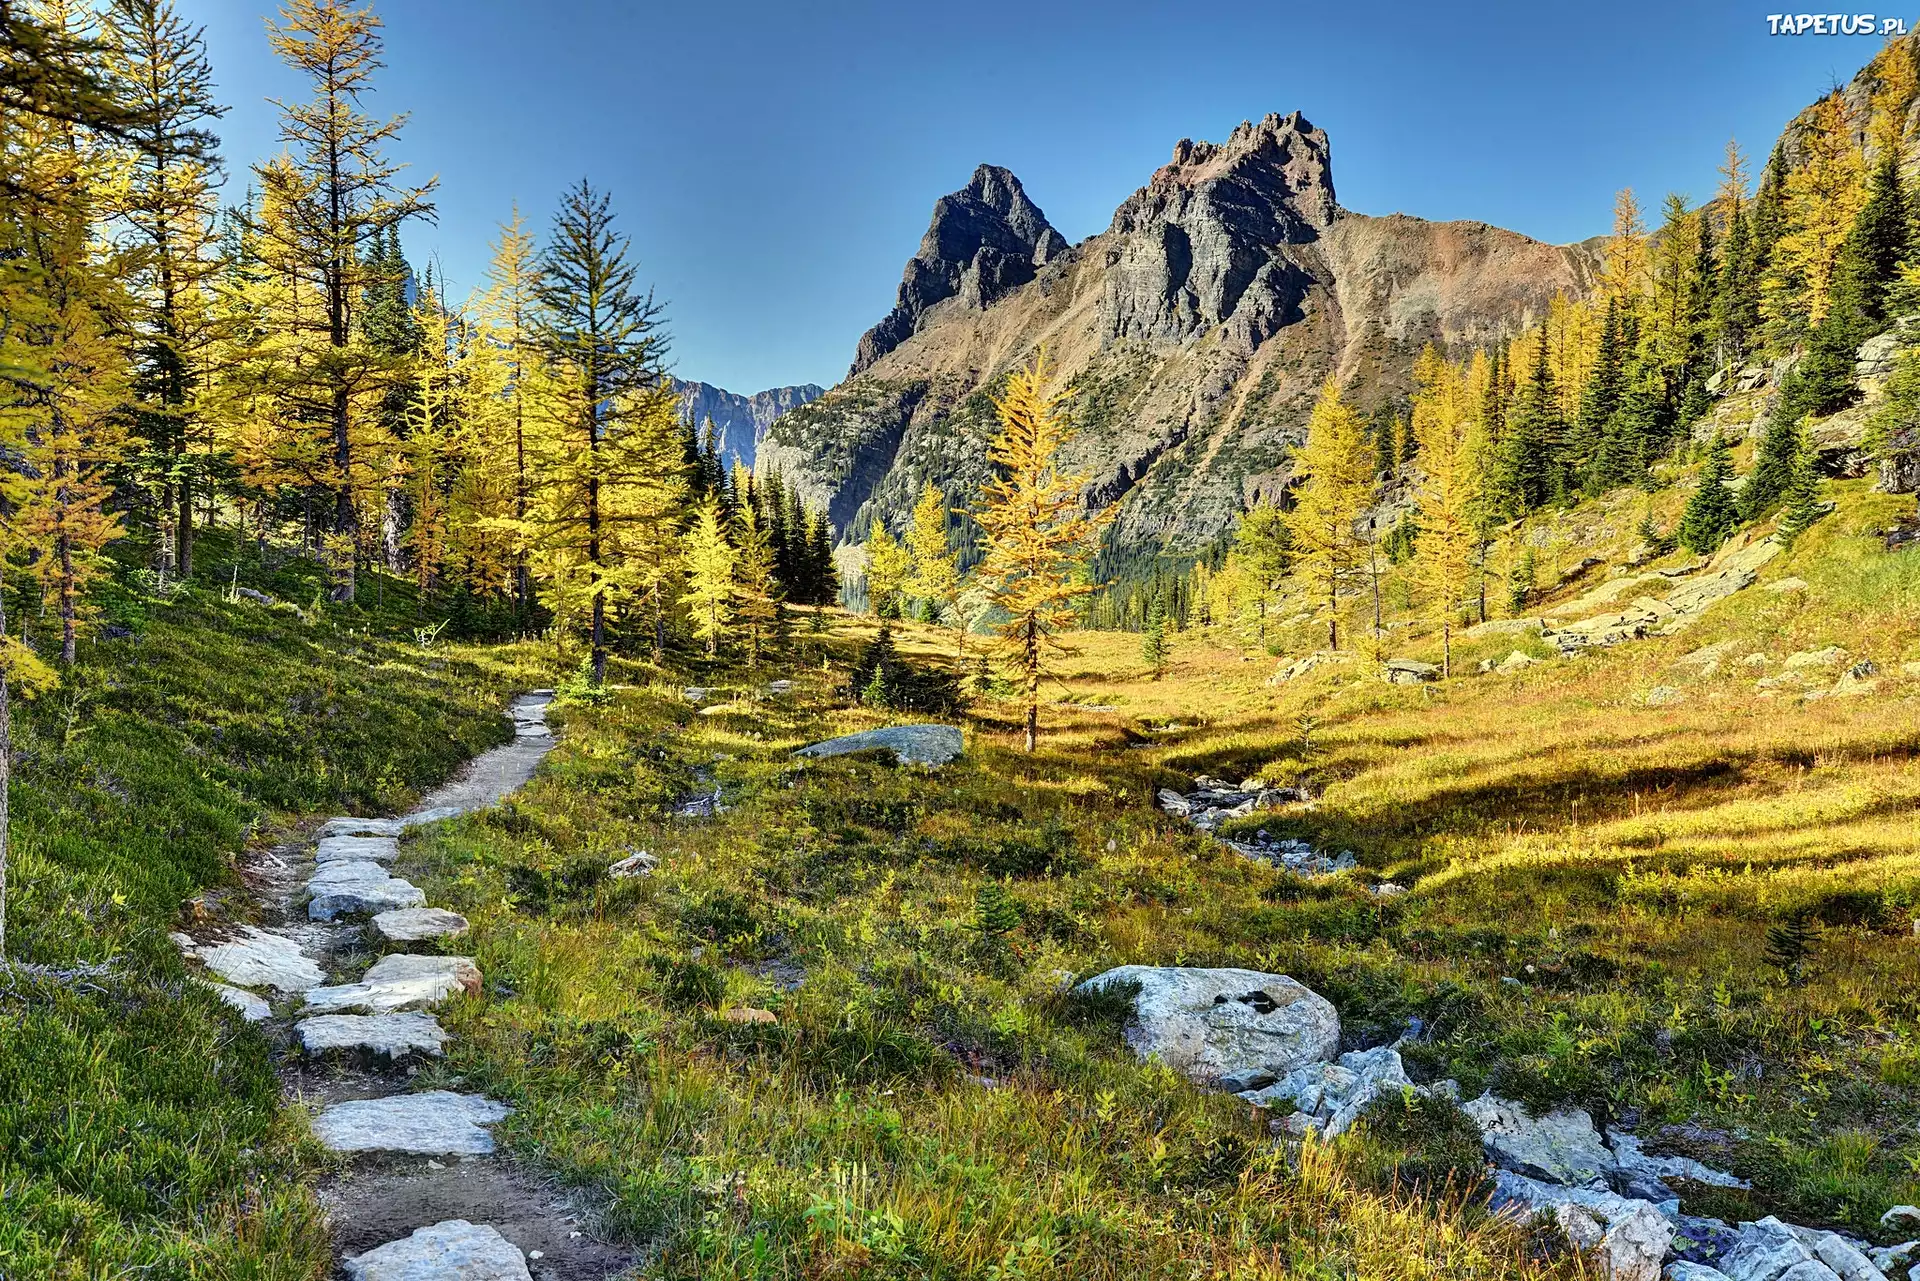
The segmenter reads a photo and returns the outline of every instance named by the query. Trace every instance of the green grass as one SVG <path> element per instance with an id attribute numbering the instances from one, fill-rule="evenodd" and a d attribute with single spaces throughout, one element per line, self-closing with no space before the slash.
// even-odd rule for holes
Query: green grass
<path id="1" fill-rule="evenodd" d="M 16 711 L 12 800 L 13 884 L 8 950 L 22 965 L 0 976 L 0 1272 L 10 1277 L 313 1277 L 330 1265 L 324 1229 L 302 1176 L 303 1128 L 283 1115 L 267 1042 L 187 974 L 166 933 L 203 913 L 244 920 L 248 907 L 236 877 L 236 854 L 310 813 L 390 811 L 511 731 L 499 712 L 521 650 L 479 656 L 377 638 L 391 616 L 324 608 L 313 614 L 224 600 L 229 575 L 162 600 L 122 586 L 104 594 L 109 620 L 134 627 L 131 637 L 83 644 L 79 663 L 57 690 Z M 226 547 L 213 538 L 202 544 L 210 578 Z M 285 566 L 273 584 L 284 592 L 300 586 L 300 570 Z"/>

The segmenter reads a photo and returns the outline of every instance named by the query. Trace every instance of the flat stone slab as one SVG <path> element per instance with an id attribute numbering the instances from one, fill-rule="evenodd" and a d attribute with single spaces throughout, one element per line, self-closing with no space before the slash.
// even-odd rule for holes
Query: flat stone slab
<path id="1" fill-rule="evenodd" d="M 465 916 L 445 909 L 429 907 L 416 907 L 383 912 L 373 917 L 371 924 L 378 937 L 391 942 L 412 942 L 464 934 L 470 926 Z"/>
<path id="2" fill-rule="evenodd" d="M 367 859 L 320 864 L 308 886 L 311 893 L 308 914 L 312 920 L 330 921 L 343 914 L 375 913 L 424 905 L 424 892 L 407 880 L 391 876 L 384 867 Z"/>
<path id="3" fill-rule="evenodd" d="M 363 1052 L 392 1059 L 415 1053 L 431 1056 L 441 1056 L 447 1033 L 432 1015 L 423 1013 L 391 1013 L 380 1015 L 323 1015 L 305 1019 L 295 1027 L 302 1046 L 309 1055 L 330 1052 Z"/>
<path id="4" fill-rule="evenodd" d="M 879 749 L 891 749 L 901 764 L 914 763 L 936 766 L 947 763 L 961 755 L 965 747 L 959 727 L 937 724 L 918 724 L 887 727 L 823 741 L 798 749 L 796 756 L 827 757 Z"/>
<path id="5" fill-rule="evenodd" d="M 398 837 L 404 829 L 401 819 L 391 818 L 363 818 L 344 816 L 330 819 L 319 831 L 320 839 L 336 836 Z"/>
<path id="6" fill-rule="evenodd" d="M 430 824 L 459 816 L 469 811 L 463 807 L 450 805 L 442 805 L 428 808 L 413 812 L 397 820 L 403 830 Z"/>
<path id="7" fill-rule="evenodd" d="M 187 940 L 181 950 L 200 959 L 211 972 L 239 987 L 270 986 L 286 992 L 300 992 L 324 980 L 325 975 L 318 963 L 303 953 L 299 945 L 291 939 L 250 926 L 241 926 L 238 938 L 202 944 Z"/>
<path id="8" fill-rule="evenodd" d="M 342 1261 L 350 1281 L 531 1281 L 523 1252 L 490 1226 L 456 1219 L 421 1228 L 406 1237 Z"/>
<path id="9" fill-rule="evenodd" d="M 398 856 L 398 841 L 393 837 L 360 835 L 335 835 L 322 837 L 317 843 L 315 853 L 316 863 L 321 865 L 346 861 L 365 861 L 388 862 Z"/>
<path id="10" fill-rule="evenodd" d="M 238 1011 L 246 1022 L 261 1022 L 271 1017 L 271 1007 L 265 999 L 250 991 L 206 980 L 200 980 L 215 992 L 221 1000 Z"/>
<path id="11" fill-rule="evenodd" d="M 357 983 L 313 988 L 306 993 L 305 1013 L 353 1013 L 385 1014 L 411 1007 L 435 1005 L 454 993 L 478 994 L 483 977 L 471 958 L 393 954 L 375 963 Z"/>
<path id="12" fill-rule="evenodd" d="M 510 1115 L 512 1108 L 481 1096 L 439 1090 L 421 1093 L 343 1102 L 326 1108 L 313 1122 L 314 1133 L 329 1150 L 340 1152 L 388 1151 L 422 1155 L 488 1155 L 494 1151 L 494 1138 L 486 1128 Z"/>

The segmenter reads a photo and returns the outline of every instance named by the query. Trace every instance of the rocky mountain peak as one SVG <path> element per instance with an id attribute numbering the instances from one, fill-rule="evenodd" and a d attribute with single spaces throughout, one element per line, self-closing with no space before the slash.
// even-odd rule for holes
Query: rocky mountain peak
<path id="1" fill-rule="evenodd" d="M 928 309 L 955 296 L 966 306 L 980 310 L 1033 279 L 1038 268 L 1068 251 L 1068 244 L 1028 196 L 1018 178 L 1003 166 L 979 165 L 967 187 L 940 198 L 916 254 L 906 266 L 893 310 L 861 338 L 849 376 L 857 375 L 921 329 Z"/>
<path id="2" fill-rule="evenodd" d="M 1316 229 L 1328 226 L 1337 212 L 1327 136 L 1297 111 L 1284 116 L 1272 112 L 1257 123 L 1242 121 L 1223 144 L 1183 139 L 1175 146 L 1171 162 L 1156 172 L 1147 189 L 1198 189 L 1209 184 L 1229 183 L 1253 189 L 1269 196 L 1282 196 L 1298 218 Z"/>

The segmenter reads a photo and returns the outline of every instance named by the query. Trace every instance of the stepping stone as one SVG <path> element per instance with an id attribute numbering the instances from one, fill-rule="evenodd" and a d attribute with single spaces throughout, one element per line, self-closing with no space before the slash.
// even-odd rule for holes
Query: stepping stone
<path id="1" fill-rule="evenodd" d="M 303 1020 L 295 1027 L 303 1048 L 309 1054 L 359 1051 L 394 1059 L 413 1053 L 441 1056 L 447 1033 L 432 1015 L 421 1013 L 394 1013 L 379 1015 L 323 1015 Z"/>
<path id="2" fill-rule="evenodd" d="M 390 942 L 412 942 L 464 934 L 470 926 L 465 916 L 440 908 L 416 907 L 383 912 L 372 918 L 372 925 L 378 937 Z"/>
<path id="3" fill-rule="evenodd" d="M 314 960 L 306 956 L 294 940 L 250 926 L 241 926 L 239 938 L 199 944 L 183 935 L 175 936 L 183 951 L 200 959 L 208 969 L 230 983 L 243 987 L 271 986 L 287 992 L 302 991 L 324 980 L 324 972 Z"/>
<path id="4" fill-rule="evenodd" d="M 354 836 L 397 837 L 403 829 L 401 820 L 393 818 L 371 818 L 337 817 L 329 820 L 320 830 L 319 837 L 323 839 L 334 836 Z"/>
<path id="5" fill-rule="evenodd" d="M 483 976 L 471 958 L 392 954 L 375 963 L 357 983 L 313 988 L 306 993 L 305 1013 L 336 1013 L 359 1012 L 382 1014 L 415 1006 L 433 1005 L 458 992 L 478 994 Z"/>
<path id="6" fill-rule="evenodd" d="M 531 1281 L 523 1252 L 492 1227 L 455 1219 L 419 1229 L 407 1237 L 342 1261 L 350 1281 Z"/>
<path id="7" fill-rule="evenodd" d="M 314 1133 L 327 1149 L 338 1152 L 396 1152 L 420 1155 L 490 1155 L 494 1150 L 494 1139 L 485 1127 L 498 1122 L 513 1112 L 511 1108 L 484 1097 L 438 1090 L 422 1093 L 343 1102 L 326 1108 L 313 1122 Z"/>
<path id="8" fill-rule="evenodd" d="M 417 811 L 398 820 L 402 831 L 456 817 L 468 812 L 465 808 L 457 806 L 441 806 Z"/>
<path id="9" fill-rule="evenodd" d="M 392 837 L 353 835 L 323 836 L 317 844 L 315 854 L 317 864 L 360 860 L 385 862 L 396 858 L 398 851 L 397 839 Z"/>
<path id="10" fill-rule="evenodd" d="M 245 1021 L 250 1023 L 265 1021 L 271 1017 L 271 1007 L 265 999 L 252 992 L 207 980 L 199 980 L 206 986 L 212 989 L 225 1003 L 239 1011 Z"/>
<path id="11" fill-rule="evenodd" d="M 425 894 L 409 881 L 391 876 L 384 867 L 366 859 L 321 864 L 307 885 L 312 895 L 308 911 L 311 920 L 330 921 L 342 914 L 371 913 L 422 906 Z"/>

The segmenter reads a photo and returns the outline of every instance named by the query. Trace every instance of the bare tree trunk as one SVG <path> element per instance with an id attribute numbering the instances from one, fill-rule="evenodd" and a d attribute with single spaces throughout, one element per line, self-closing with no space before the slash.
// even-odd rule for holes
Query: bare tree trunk
<path id="1" fill-rule="evenodd" d="M 1451 618 L 1443 620 L 1443 677 L 1447 679 L 1451 678 Z"/>
<path id="2" fill-rule="evenodd" d="M 1039 638 L 1037 622 L 1030 618 L 1028 624 L 1024 658 L 1026 669 L 1027 699 L 1025 729 L 1025 751 L 1031 753 L 1035 751 L 1037 742 L 1037 706 L 1040 669 Z"/>

